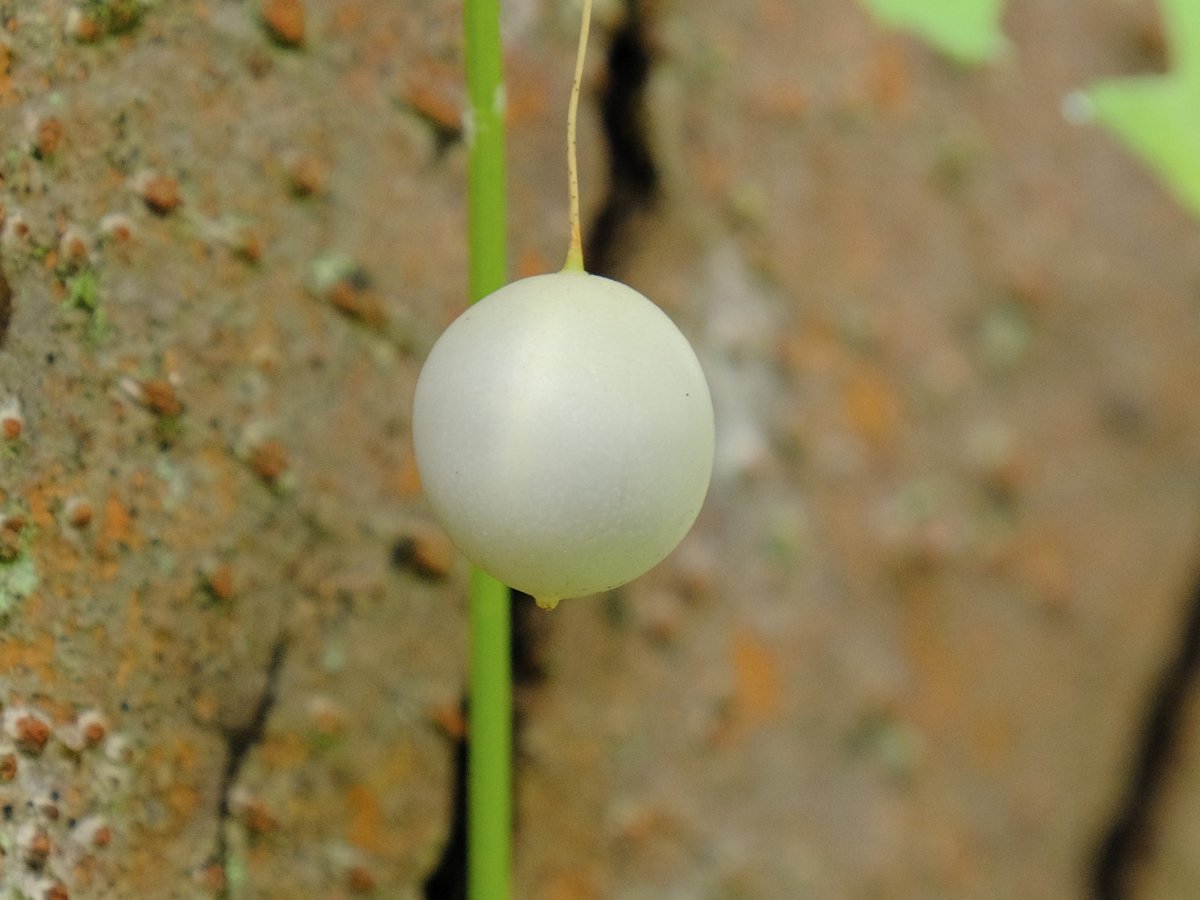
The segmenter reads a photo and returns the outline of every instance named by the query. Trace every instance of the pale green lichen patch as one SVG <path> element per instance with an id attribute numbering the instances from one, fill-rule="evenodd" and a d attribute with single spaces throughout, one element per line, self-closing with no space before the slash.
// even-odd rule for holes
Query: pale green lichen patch
<path id="1" fill-rule="evenodd" d="M 356 281 L 364 277 L 361 267 L 351 256 L 340 252 L 333 251 L 320 255 L 310 263 L 308 278 L 308 287 L 315 295 L 324 296 L 339 283 Z"/>
<path id="2" fill-rule="evenodd" d="M 0 619 L 8 618 L 17 605 L 36 590 L 39 582 L 38 574 L 32 558 L 29 554 L 25 553 L 12 562 L 0 565 Z"/>
<path id="3" fill-rule="evenodd" d="M 32 538 L 33 528 L 25 527 L 18 533 L 10 536 L 16 539 L 4 545 L 8 552 L 0 553 L 0 623 L 7 621 L 19 604 L 38 588 L 39 578 L 35 563 L 29 549 Z"/>
<path id="4" fill-rule="evenodd" d="M 141 22 L 145 13 L 154 3 L 149 0 L 85 0 L 78 7 L 70 30 L 76 38 L 84 42 L 97 40 L 108 35 L 117 36 L 133 32 Z"/>
<path id="5" fill-rule="evenodd" d="M 64 281 L 66 297 L 63 303 L 64 309 L 81 311 L 86 314 L 87 321 L 84 336 L 87 345 L 94 348 L 107 333 L 108 323 L 105 311 L 101 305 L 99 287 L 95 272 L 90 269 L 85 269 L 76 274 L 68 277 Z"/>

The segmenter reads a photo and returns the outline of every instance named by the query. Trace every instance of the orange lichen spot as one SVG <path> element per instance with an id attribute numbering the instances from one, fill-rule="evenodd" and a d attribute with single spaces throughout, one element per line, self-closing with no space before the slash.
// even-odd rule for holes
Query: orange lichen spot
<path id="1" fill-rule="evenodd" d="M 198 722 L 204 724 L 213 723 L 219 711 L 219 701 L 215 693 L 206 689 L 201 689 L 197 693 L 193 702 L 193 714 Z"/>
<path id="2" fill-rule="evenodd" d="M 189 820 L 199 806 L 200 794 L 193 786 L 180 783 L 174 783 L 167 789 L 166 796 L 167 804 L 180 820 Z"/>
<path id="3" fill-rule="evenodd" d="M 731 651 L 735 688 L 735 700 L 736 708 L 746 720 L 752 723 L 768 721 L 780 712 L 783 694 L 778 662 L 772 649 L 758 634 L 748 629 L 742 628 L 735 632 L 732 639 Z"/>
<path id="4" fill-rule="evenodd" d="M 914 674 L 916 689 L 910 714 L 918 728 L 935 734 L 946 729 L 957 729 L 962 719 L 965 681 L 962 663 L 953 642 L 947 639 L 944 624 L 944 600 L 936 586 L 925 580 L 915 580 L 902 583 L 905 615 L 901 622 L 907 660 Z"/>
<path id="5" fill-rule="evenodd" d="M 346 880 L 347 886 L 352 893 L 359 894 L 368 894 L 375 890 L 375 880 L 369 870 L 362 866 L 353 866 L 346 872 Z"/>
<path id="6" fill-rule="evenodd" d="M 338 5 L 331 24 L 334 31 L 338 34 L 345 35 L 357 28 L 361 25 L 365 17 L 365 11 L 361 3 L 342 3 Z"/>
<path id="7" fill-rule="evenodd" d="M 91 251 L 88 239 L 80 229 L 75 226 L 68 226 L 62 230 L 62 235 L 59 241 L 59 257 L 61 265 L 72 271 L 78 271 L 88 260 L 88 255 Z"/>
<path id="8" fill-rule="evenodd" d="M 238 493 L 241 488 L 238 478 L 239 467 L 228 455 L 224 446 L 211 444 L 199 451 L 197 461 L 211 477 L 210 502 L 226 515 L 237 509 L 239 501 Z"/>
<path id="9" fill-rule="evenodd" d="M 184 352 L 177 347 L 163 347 L 161 350 L 162 366 L 165 371 L 173 373 L 180 371 L 186 365 L 186 356 Z"/>
<path id="10" fill-rule="evenodd" d="M 264 0 L 261 11 L 262 21 L 273 41 L 283 46 L 294 48 L 302 46 L 305 40 L 305 9 L 300 0 Z"/>
<path id="11" fill-rule="evenodd" d="M 402 90 L 401 97 L 402 102 L 421 118 L 443 132 L 454 133 L 460 129 L 462 113 L 457 85 L 450 85 L 443 81 L 429 80 L 412 81 Z"/>
<path id="12" fill-rule="evenodd" d="M 180 415 L 183 411 L 184 407 L 171 383 L 166 378 L 153 378 L 143 381 L 140 385 L 142 400 L 146 408 L 157 415 L 165 417 L 172 417 Z"/>
<path id="13" fill-rule="evenodd" d="M 118 213 L 110 213 L 102 218 L 99 225 L 102 235 L 117 243 L 124 243 L 130 241 L 133 236 L 133 225 L 131 220 L 125 215 Z"/>
<path id="14" fill-rule="evenodd" d="M 883 373 L 873 368 L 862 368 L 851 375 L 845 382 L 842 389 L 843 412 L 847 425 L 864 439 L 877 446 L 887 445 L 894 437 L 901 422 L 902 408 L 901 398 L 895 388 Z"/>
<path id="15" fill-rule="evenodd" d="M 517 264 L 517 278 L 524 278 L 550 271 L 550 264 L 538 248 L 531 246 L 525 246 L 519 253 Z"/>
<path id="16" fill-rule="evenodd" d="M 427 57 L 415 61 L 414 65 L 408 68 L 399 89 L 399 100 L 419 117 L 443 134 L 457 134 L 461 128 L 465 99 L 464 77 L 460 67 L 442 60 Z"/>
<path id="17" fill-rule="evenodd" d="M 24 517 L 17 515 L 0 519 L 0 562 L 10 562 L 16 559 L 21 553 L 21 533 L 24 527 Z"/>
<path id="18" fill-rule="evenodd" d="M 450 572 L 457 557 L 457 551 L 443 532 L 432 527 L 420 527 L 400 539 L 392 549 L 392 563 L 399 568 L 406 568 L 425 578 L 435 580 L 445 578 Z"/>
<path id="19" fill-rule="evenodd" d="M 327 177 L 326 168 L 318 158 L 310 154 L 304 154 L 295 158 L 289 166 L 287 172 L 289 189 L 295 197 L 306 197 L 317 196 L 324 193 Z"/>
<path id="20" fill-rule="evenodd" d="M 107 734 L 107 727 L 103 718 L 98 713 L 90 712 L 80 717 L 79 724 L 80 730 L 85 746 L 90 749 L 98 747 L 103 741 Z"/>
<path id="21" fill-rule="evenodd" d="M 549 114 L 549 102 L 546 89 L 544 64 L 525 55 L 513 54 L 506 62 L 506 123 L 511 126 L 522 123 L 539 121 Z"/>
<path id="22" fill-rule="evenodd" d="M 41 715 L 56 726 L 67 725 L 75 721 L 75 707 L 67 701 L 59 701 L 43 696 L 39 696 L 37 705 L 38 711 Z"/>
<path id="23" fill-rule="evenodd" d="M 539 894 L 539 900 L 598 900 L 602 896 L 597 890 L 593 881 L 588 875 L 578 871 L 570 871 L 557 873 L 545 886 Z"/>
<path id="24" fill-rule="evenodd" d="M 299 769 L 308 761 L 310 744 L 299 733 L 289 731 L 277 734 L 273 734 L 262 743 L 261 750 L 264 763 L 276 772 L 287 769 Z"/>
<path id="25" fill-rule="evenodd" d="M 32 131 L 32 147 L 34 155 L 39 159 L 45 159 L 54 155 L 60 147 L 64 132 L 63 125 L 60 119 L 54 116 L 42 116 L 35 121 Z"/>
<path id="26" fill-rule="evenodd" d="M 336 739 L 344 734 L 346 727 L 346 720 L 344 712 L 330 699 L 326 697 L 316 697 L 309 703 L 309 714 L 314 730 L 319 737 L 328 740 Z"/>
<path id="27" fill-rule="evenodd" d="M 231 241 L 231 247 L 238 258 L 251 265 L 256 265 L 261 261 L 263 253 L 263 243 L 261 238 L 255 230 L 248 226 L 238 228 Z"/>
<path id="28" fill-rule="evenodd" d="M 93 516 L 93 510 L 89 501 L 80 497 L 73 497 L 68 500 L 64 507 L 64 513 L 66 520 L 73 528 L 84 528 L 91 523 Z"/>
<path id="29" fill-rule="evenodd" d="M 327 298 L 334 307 L 344 314 L 373 328 L 381 328 L 386 322 L 386 315 L 380 300 L 375 294 L 344 279 L 334 283 L 327 292 Z"/>
<path id="30" fill-rule="evenodd" d="M 21 98 L 16 90 L 11 77 L 7 72 L 0 72 L 0 107 L 8 107 L 17 104 Z"/>
<path id="31" fill-rule="evenodd" d="M 975 711 L 966 721 L 966 731 L 972 759 L 978 771 L 996 773 L 1003 772 L 1011 762 L 1015 743 L 1014 726 L 1001 710 L 983 709 Z"/>
<path id="32" fill-rule="evenodd" d="M 27 241 L 30 237 L 30 226 L 24 216 L 18 213 L 14 213 L 6 218 L 4 232 L 5 236 L 13 240 L 22 241 Z"/>
<path id="33" fill-rule="evenodd" d="M 1027 590 L 1034 604 L 1051 614 L 1062 615 L 1070 611 L 1077 594 L 1068 553 L 1059 535 L 1044 528 L 1027 533 L 1011 545 L 1001 562 Z"/>
<path id="34" fill-rule="evenodd" d="M 56 649 L 54 639 L 48 632 L 40 632 L 27 642 L 12 636 L 0 637 L 0 671 L 7 673 L 19 671 L 28 673 L 34 676 L 44 685 L 52 684 L 58 679 L 54 665 Z M 28 609 L 29 598 L 25 601 Z"/>
<path id="35" fill-rule="evenodd" d="M 894 113 L 902 111 L 908 103 L 911 94 L 912 76 L 910 64 L 905 44 L 899 40 L 889 40 L 881 45 L 871 59 L 868 77 L 869 82 L 868 87 L 871 97 L 876 107 L 885 112 Z"/>
<path id="36" fill-rule="evenodd" d="M 350 787 L 347 792 L 347 800 L 349 808 L 349 831 L 348 840 L 354 846 L 365 851 L 383 854 L 389 851 L 390 837 L 385 822 L 383 812 L 375 792 L 364 785 L 358 784 Z"/>
<path id="37" fill-rule="evenodd" d="M 66 23 L 66 31 L 69 36 L 82 43 L 95 43 L 110 34 L 119 34 L 127 32 L 136 25 L 140 17 L 137 5 L 130 3 L 106 3 L 100 8 L 86 9 L 79 6 L 72 7 L 69 11 Z"/>
<path id="38" fill-rule="evenodd" d="M 252 833 L 260 835 L 269 833 L 279 828 L 279 821 L 263 801 L 257 798 L 248 798 L 238 805 L 237 811 L 242 824 Z"/>
<path id="39" fill-rule="evenodd" d="M 269 484 L 275 484 L 288 469 L 287 453 L 281 442 L 275 439 L 269 439 L 257 445 L 252 449 L 250 457 L 250 466 L 261 479 Z"/>
<path id="40" fill-rule="evenodd" d="M 48 860 L 53 849 L 49 835 L 43 828 L 37 828 L 30 836 L 24 848 L 23 856 L 25 864 L 36 871 L 42 869 Z"/>
<path id="41" fill-rule="evenodd" d="M 51 504 L 57 492 L 54 487 L 48 487 L 46 483 L 40 483 L 33 486 L 26 495 L 28 503 L 31 521 L 40 529 L 45 529 L 53 526 L 54 518 L 51 509 Z"/>
<path id="42" fill-rule="evenodd" d="M 409 448 L 402 459 L 400 466 L 395 470 L 388 482 L 389 486 L 399 497 L 408 498 L 417 496 L 421 491 L 421 484 L 419 472 L 416 465 L 415 456 Z"/>
<path id="43" fill-rule="evenodd" d="M 460 740 L 467 734 L 467 721 L 460 703 L 451 701 L 436 705 L 430 711 L 430 719 L 445 735 L 453 740 Z"/>
<path id="44" fill-rule="evenodd" d="M 750 104 L 756 115 L 764 119 L 787 122 L 801 120 L 809 110 L 811 103 L 809 95 L 802 85 L 776 81 L 772 81 L 754 92 L 750 98 Z"/>
<path id="45" fill-rule="evenodd" d="M 48 743 L 51 733 L 50 725 L 41 718 L 30 713 L 19 715 L 15 718 L 9 731 L 18 750 L 29 755 L 40 755 Z"/>
<path id="46" fill-rule="evenodd" d="M 113 552 L 118 544 L 130 549 L 136 549 L 139 542 L 134 532 L 133 517 L 114 492 L 109 494 L 105 502 L 103 524 L 97 547 L 105 555 Z"/>
<path id="47" fill-rule="evenodd" d="M 232 568 L 228 563 L 221 563 L 211 571 L 207 573 L 204 579 L 204 585 L 214 599 L 226 602 L 234 597 L 234 584 Z"/>
<path id="48" fill-rule="evenodd" d="M 161 174 L 152 174 L 143 180 L 140 187 L 140 192 L 143 200 L 148 208 L 157 215 L 165 216 L 176 210 L 183 203 L 178 183 L 174 178 Z"/>
<path id="49" fill-rule="evenodd" d="M 227 878 L 224 866 L 214 863 L 204 867 L 196 873 L 195 878 L 200 887 L 213 893 L 219 893 L 225 891 L 227 887 Z"/>
<path id="50" fill-rule="evenodd" d="M 790 372 L 797 375 L 823 374 L 832 370 L 845 357 L 845 347 L 831 328 L 822 321 L 806 322 L 802 327 L 781 333 L 778 344 L 778 356 L 783 366 Z"/>
<path id="51" fill-rule="evenodd" d="M 121 657 L 115 676 L 116 687 L 124 687 L 133 673 L 141 662 L 141 657 L 138 651 L 138 640 L 143 630 L 143 615 L 140 594 L 136 590 L 131 592 L 126 610 L 121 651 Z"/>
<path id="52" fill-rule="evenodd" d="M 59 257 L 61 261 L 61 265 L 72 271 L 78 271 L 88 260 L 88 240 L 78 228 L 71 226 L 66 229 L 59 241 Z"/>
<path id="53" fill-rule="evenodd" d="M 727 158 L 724 154 L 713 152 L 702 147 L 692 148 L 690 159 L 692 164 L 692 178 L 709 196 L 716 197 L 723 196 L 729 192 L 733 176 L 733 171 Z"/>
<path id="54" fill-rule="evenodd" d="M 131 645 L 127 645 L 121 649 L 121 656 L 114 677 L 114 682 L 117 687 L 124 687 L 138 667 L 139 663 L 139 656 L 135 647 Z"/>
<path id="55" fill-rule="evenodd" d="M 18 768 L 18 760 L 17 755 L 10 753 L 0 754 L 0 782 L 10 782 L 14 780 L 17 774 Z"/>

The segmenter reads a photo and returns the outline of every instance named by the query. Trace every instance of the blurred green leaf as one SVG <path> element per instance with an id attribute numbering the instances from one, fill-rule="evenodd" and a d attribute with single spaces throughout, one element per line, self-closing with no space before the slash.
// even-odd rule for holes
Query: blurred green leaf
<path id="1" fill-rule="evenodd" d="M 1200 4 L 1193 0 L 1161 0 L 1164 22 L 1167 33 L 1175 73 L 1187 84 L 1200 93 Z"/>
<path id="2" fill-rule="evenodd" d="M 993 59 L 1005 49 L 1006 42 L 1000 26 L 1004 0 L 862 0 L 866 6 L 883 25 L 916 33 L 945 54 L 964 64 L 979 64 Z"/>
<path id="3" fill-rule="evenodd" d="M 1179 75 L 1116 80 L 1097 84 L 1088 90 L 1095 117 L 1115 133 L 1160 176 L 1190 210 L 1200 216 L 1200 91 L 1188 86 Z"/>
<path id="4" fill-rule="evenodd" d="M 1153 169 L 1191 211 L 1200 216 L 1200 3 L 1195 0 L 1161 0 L 1172 66 L 1169 74 L 1102 81 L 1090 87 L 1086 93 L 1094 117 L 1110 129 Z"/>

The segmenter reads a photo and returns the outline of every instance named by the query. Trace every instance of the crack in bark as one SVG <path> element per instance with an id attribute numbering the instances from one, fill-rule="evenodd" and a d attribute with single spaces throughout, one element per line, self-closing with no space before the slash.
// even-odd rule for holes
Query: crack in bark
<path id="1" fill-rule="evenodd" d="M 12 316 L 13 300 L 11 288 L 2 269 L 0 269 L 0 349 L 4 348 Z"/>
<path id="2" fill-rule="evenodd" d="M 591 225 L 585 246 L 588 271 L 600 274 L 611 274 L 622 251 L 621 242 L 631 218 L 654 201 L 658 187 L 658 167 L 652 150 L 647 122 L 646 89 L 654 60 L 646 16 L 641 0 L 626 0 L 626 19 L 613 34 L 607 53 L 607 75 L 600 99 L 602 126 L 609 153 L 609 193 Z"/>
<path id="3" fill-rule="evenodd" d="M 468 744 L 465 736 L 454 741 L 454 763 L 451 805 L 451 819 L 446 842 L 440 859 L 423 884 L 422 896 L 427 900 L 467 900 L 467 780 Z M 466 703 L 464 698 L 463 712 L 466 716 Z"/>
<path id="4" fill-rule="evenodd" d="M 1200 670 L 1200 583 L 1199 579 L 1192 591 L 1177 648 L 1162 672 L 1148 704 L 1136 751 L 1123 796 L 1097 849 L 1092 872 L 1092 895 L 1095 900 L 1128 900 L 1133 897 L 1136 869 L 1144 859 L 1153 835 L 1155 815 L 1162 799 L 1165 781 L 1178 750 L 1189 701 L 1194 694 Z"/>
<path id="5" fill-rule="evenodd" d="M 226 743 L 226 762 L 219 788 L 219 800 L 216 845 L 213 857 L 222 872 L 222 883 L 217 897 L 226 900 L 231 896 L 227 876 L 229 870 L 230 854 L 227 831 L 231 818 L 231 796 L 250 752 L 262 742 L 268 720 L 277 700 L 278 680 L 287 650 L 286 635 L 280 634 L 272 646 L 265 673 L 266 678 L 263 690 L 249 718 L 244 724 L 223 729 L 222 736 Z"/>
<path id="6" fill-rule="evenodd" d="M 613 34 L 606 54 L 607 66 L 605 86 L 599 97 L 604 136 L 608 151 L 610 180 L 607 197 L 589 228 L 584 254 L 589 273 L 612 275 L 625 248 L 622 240 L 633 217 L 656 200 L 658 185 L 658 166 L 653 153 L 647 124 L 646 89 L 653 61 L 647 17 L 639 0 L 626 0 L 626 19 Z M 512 631 L 512 667 L 517 698 L 517 731 L 521 723 L 521 693 L 537 687 L 545 676 L 541 649 L 549 623 L 524 593 L 514 592 Z"/>

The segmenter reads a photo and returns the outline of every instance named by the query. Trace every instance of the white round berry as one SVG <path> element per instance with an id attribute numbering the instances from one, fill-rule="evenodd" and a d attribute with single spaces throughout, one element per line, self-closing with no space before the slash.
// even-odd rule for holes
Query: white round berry
<path id="1" fill-rule="evenodd" d="M 413 434 L 416 458 L 426 496 L 448 535 L 469 559 L 501 581 L 532 595 L 543 605 L 616 587 L 646 572 L 674 548 L 693 524 L 707 491 L 713 463 L 714 423 L 710 394 L 700 364 L 686 339 L 660 308 L 624 284 L 582 272 L 566 271 L 524 279 L 501 288 L 464 312 L 439 339 L 424 364 L 414 397 Z"/>

